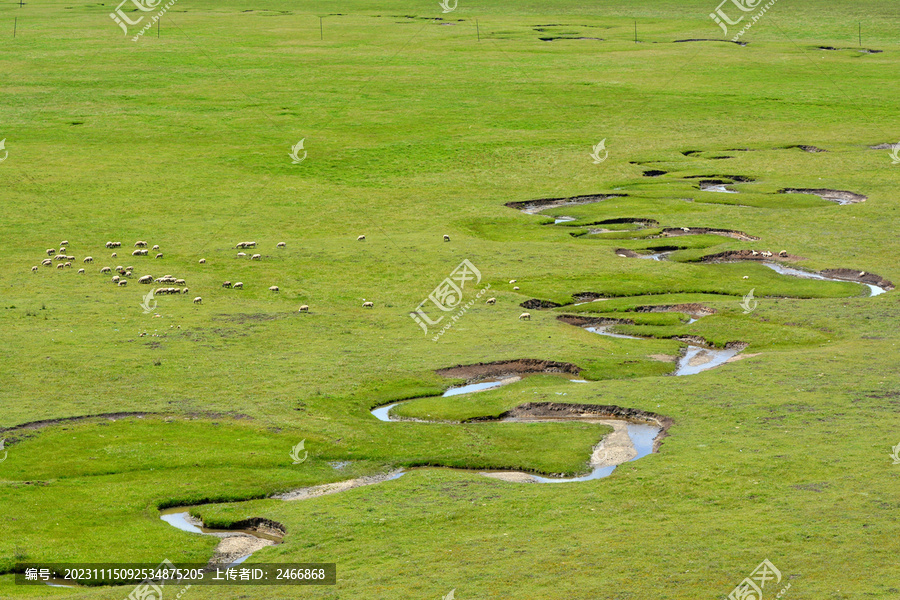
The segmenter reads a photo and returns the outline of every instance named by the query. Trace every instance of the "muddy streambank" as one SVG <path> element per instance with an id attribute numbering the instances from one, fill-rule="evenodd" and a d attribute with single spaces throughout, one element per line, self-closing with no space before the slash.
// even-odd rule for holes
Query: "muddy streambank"
<path id="1" fill-rule="evenodd" d="M 209 566 L 228 566 L 241 563 L 255 552 L 265 547 L 281 543 L 286 531 L 285 526 L 277 522 L 262 518 L 252 518 L 233 523 L 231 527 L 224 529 L 209 528 L 204 525 L 203 521 L 190 515 L 190 507 L 173 507 L 160 511 L 160 519 L 183 531 L 221 538 L 209 562 Z"/>
<path id="2" fill-rule="evenodd" d="M 452 367 L 440 369 L 435 372 L 439 375 L 450 378 L 460 378 L 465 379 L 469 382 L 474 382 L 482 379 L 510 377 L 520 375 L 538 373 L 564 373 L 578 376 L 581 370 L 578 366 L 570 363 L 532 359 L 518 359 L 507 361 L 498 361 L 487 363 L 479 363 L 467 365 L 459 365 Z"/>
<path id="3" fill-rule="evenodd" d="M 824 188 L 785 188 L 778 191 L 778 193 L 789 194 L 803 194 L 816 195 L 824 200 L 834 202 L 843 205 L 863 202 L 867 200 L 867 196 L 849 191 L 828 189 Z"/>
<path id="4" fill-rule="evenodd" d="M 656 236 L 652 236 L 648 239 L 674 237 L 689 235 L 702 235 L 706 234 L 722 236 L 742 241 L 757 241 L 761 238 L 736 230 L 710 228 L 702 227 L 671 227 L 664 228 L 660 234 Z"/>
<path id="5" fill-rule="evenodd" d="M 807 279 L 860 283 L 867 286 L 870 290 L 870 296 L 876 296 L 896 288 L 893 283 L 873 273 L 844 268 L 834 269 L 826 269 L 819 272 L 802 270 L 771 262 L 765 262 L 764 265 L 780 274 Z"/>
<path id="6" fill-rule="evenodd" d="M 566 198 L 560 198 L 542 199 L 526 201 L 508 202 L 505 206 L 519 210 L 529 214 L 537 214 L 547 209 L 566 206 L 571 206 L 594 203 L 614 198 L 626 197 L 628 194 L 596 194 L 590 195 L 575 196 Z"/>

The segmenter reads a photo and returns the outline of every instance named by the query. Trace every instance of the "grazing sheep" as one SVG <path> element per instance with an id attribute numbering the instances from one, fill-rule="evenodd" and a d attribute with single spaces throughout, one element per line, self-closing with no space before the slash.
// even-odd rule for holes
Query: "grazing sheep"
<path id="1" fill-rule="evenodd" d="M 78 274 L 85 274 L 85 270 L 86 269 L 82 268 L 78 270 Z"/>
<path id="2" fill-rule="evenodd" d="M 128 281 L 123 279 L 118 282 L 118 286 L 122 287 L 126 286 L 128 282 L 126 282 Z"/>
<path id="3" fill-rule="evenodd" d="M 143 249 L 141 250 L 140 251 L 140 255 L 143 256 L 147 256 L 149 251 L 147 249 Z"/>
<path id="4" fill-rule="evenodd" d="M 229 281 L 224 281 L 222 285 L 223 288 L 232 288 L 232 283 Z"/>
<path id="5" fill-rule="evenodd" d="M 110 241 L 106 243 L 106 247 L 109 248 L 116 248 L 121 247 L 121 242 L 114 242 Z"/>
<path id="6" fill-rule="evenodd" d="M 151 249 L 156 251 L 160 249 L 160 246 L 158 245 L 154 245 Z"/>
<path id="7" fill-rule="evenodd" d="M 201 304 L 202 302 L 202 298 L 200 297 L 196 297 L 193 301 L 194 304 Z"/>
<path id="8" fill-rule="evenodd" d="M 519 320 L 529 320 L 532 318 L 531 317 L 530 313 L 524 312 L 526 313 L 522 313 L 519 317 L 518 316 Z"/>
<path id="9" fill-rule="evenodd" d="M 285 242 L 280 242 L 275 246 L 278 248 L 282 248 L 286 247 L 286 246 Z"/>
<path id="10" fill-rule="evenodd" d="M 137 249 L 132 252 L 132 256 L 140 256 L 141 250 Z"/>
<path id="11" fill-rule="evenodd" d="M 496 303 L 496 298 L 493 297 L 486 300 L 486 304 L 493 305 Z"/>
<path id="12" fill-rule="evenodd" d="M 65 254 L 67 252 L 67 248 L 65 247 L 59 247 L 61 248 L 57 251 L 61 254 Z"/>
<path id="13" fill-rule="evenodd" d="M 183 294 L 188 294 L 189 292 L 189 288 L 186 287 L 181 290 L 182 295 Z"/>
<path id="14" fill-rule="evenodd" d="M 149 284 L 153 282 L 153 278 L 149 275 L 146 275 L 139 278 L 138 283 L 143 284 Z"/>
<path id="15" fill-rule="evenodd" d="M 261 254 L 255 254 L 250 257 L 250 260 L 261 260 Z"/>
<path id="16" fill-rule="evenodd" d="M 85 263 L 91 263 L 93 262 L 93 258 L 90 256 L 88 256 L 83 259 L 84 264 Z"/>
<path id="17" fill-rule="evenodd" d="M 309 306 L 307 305 L 301 305 L 298 312 L 309 312 Z"/>
<path id="18" fill-rule="evenodd" d="M 115 252 L 111 254 L 112 259 L 117 257 L 117 252 L 116 254 Z"/>
<path id="19" fill-rule="evenodd" d="M 197 262 L 199 262 L 199 264 L 204 264 L 206 263 L 206 259 L 201 259 Z"/>
<path id="20" fill-rule="evenodd" d="M 368 302 L 364 302 L 362 306 L 364 308 L 372 308 L 374 307 L 374 303 L 370 301 L 366 301 Z"/>
<path id="21" fill-rule="evenodd" d="M 62 246 L 67 246 L 69 245 L 69 241 L 63 241 L 59 244 Z"/>
<path id="22" fill-rule="evenodd" d="M 513 289 L 514 291 L 518 291 L 520 289 L 519 286 L 514 286 Z"/>
<path id="23" fill-rule="evenodd" d="M 183 279 L 177 279 L 173 282 L 177 285 L 185 285 L 186 281 Z"/>
<path id="24" fill-rule="evenodd" d="M 47 249 L 46 252 L 48 256 L 52 256 L 56 253 L 55 249 L 51 248 L 52 249 Z"/>
<path id="25" fill-rule="evenodd" d="M 107 273 L 111 272 L 111 271 L 110 267 L 104 267 L 100 269 L 100 273 Z"/>
<path id="26" fill-rule="evenodd" d="M 51 259 L 47 258 L 49 259 L 44 259 L 41 264 L 45 266 L 49 266 L 52 265 L 52 259 Z"/>
<path id="27" fill-rule="evenodd" d="M 749 276 L 743 276 L 744 281 L 745 280 L 749 279 Z"/>
<path id="28" fill-rule="evenodd" d="M 762 256 L 768 258 L 773 256 L 773 254 L 769 251 L 764 251 L 762 254 Z"/>
<path id="29" fill-rule="evenodd" d="M 115 270 L 120 274 L 125 274 L 123 273 L 127 270 L 125 268 L 121 266 L 117 266 Z"/>
<path id="30" fill-rule="evenodd" d="M 511 284 L 513 284 L 517 282 L 517 280 L 513 279 L 508 282 Z"/>
<path id="31" fill-rule="evenodd" d="M 861 277 L 862 277 L 866 275 L 866 273 L 867 272 L 864 271 L 860 272 L 858 276 Z"/>
<path id="32" fill-rule="evenodd" d="M 134 245 L 134 247 L 141 248 L 143 248 L 147 246 L 148 245 L 146 241 L 137 241 Z"/>
<path id="33" fill-rule="evenodd" d="M 155 257 L 157 259 L 163 258 L 163 254 L 161 253 L 157 253 Z"/>
<path id="34" fill-rule="evenodd" d="M 242 258 L 247 256 L 246 253 L 242 252 L 237 253 L 237 255 L 238 258 Z"/>
<path id="35" fill-rule="evenodd" d="M 64 267 L 69 268 L 72 266 L 72 263 L 67 261 L 68 262 L 64 263 Z"/>
<path id="36" fill-rule="evenodd" d="M 165 288 L 156 288 L 154 291 L 154 295 L 162 295 L 166 293 L 165 290 Z"/>
<path id="37" fill-rule="evenodd" d="M 242 283 L 244 282 L 237 282 L 233 284 L 233 289 L 242 289 L 244 284 Z"/>
<path id="38" fill-rule="evenodd" d="M 73 256 L 67 256 L 66 259 L 70 261 L 74 261 L 75 259 L 75 257 Z"/>
<path id="39" fill-rule="evenodd" d="M 443 237 L 443 238 L 445 242 L 449 242 L 450 240 L 450 236 L 445 234 Z"/>
<path id="40" fill-rule="evenodd" d="M 360 235 L 359 237 L 358 235 L 357 241 L 364 241 L 366 239 L 365 235 Z"/>
<path id="41" fill-rule="evenodd" d="M 783 257 L 787 257 L 788 256 L 788 252 L 785 250 L 783 250 L 779 252 L 779 256 Z"/>
<path id="42" fill-rule="evenodd" d="M 681 230 L 684 232 L 689 232 L 690 230 L 690 228 L 686 227 L 681 227 Z"/>
<path id="43" fill-rule="evenodd" d="M 66 266 L 64 264 L 60 263 L 58 263 L 56 268 L 58 269 L 62 269 Z"/>
<path id="44" fill-rule="evenodd" d="M 280 290 L 278 286 L 271 286 L 269 289 L 269 291 L 275 292 L 279 292 Z"/>
<path id="45" fill-rule="evenodd" d="M 112 281 L 113 283 L 117 283 L 120 281 L 120 277 L 117 275 L 112 277 Z"/>
<path id="46" fill-rule="evenodd" d="M 66 260 L 68 258 L 64 255 L 55 255 L 53 258 L 53 260 L 60 261 Z"/>
<path id="47" fill-rule="evenodd" d="M 757 251 L 753 250 L 751 252 L 752 257 L 753 256 L 758 256 L 759 253 Z"/>
<path id="48" fill-rule="evenodd" d="M 133 271 L 134 269 L 134 267 L 132 266 L 127 266 L 126 265 L 125 270 L 129 271 Z"/>
<path id="49" fill-rule="evenodd" d="M 38 267 L 37 266 L 33 266 L 32 268 L 32 272 L 36 272 L 38 271 Z"/>

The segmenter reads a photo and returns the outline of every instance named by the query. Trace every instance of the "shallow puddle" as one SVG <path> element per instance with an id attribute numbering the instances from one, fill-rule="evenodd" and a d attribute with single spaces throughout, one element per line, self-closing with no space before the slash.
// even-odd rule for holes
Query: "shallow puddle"
<path id="1" fill-rule="evenodd" d="M 558 216 L 560 217 L 555 217 L 554 224 L 557 224 L 567 222 L 571 222 L 577 220 L 575 217 L 565 216 Z"/>
<path id="2" fill-rule="evenodd" d="M 705 184 L 701 183 L 699 187 L 701 191 L 713 192 L 722 193 L 730 193 L 734 194 L 739 193 L 735 190 L 731 190 L 727 188 L 725 184 Z"/>
<path id="3" fill-rule="evenodd" d="M 743 348 L 737 347 L 722 349 L 711 349 L 693 345 L 689 345 L 684 354 L 677 362 L 677 366 L 674 375 L 678 376 L 693 375 L 709 369 L 714 368 L 723 364 L 738 354 Z"/>
<path id="4" fill-rule="evenodd" d="M 261 540 L 266 540 L 280 545 L 283 537 L 255 530 L 243 529 L 215 529 L 195 525 L 190 517 L 188 507 L 174 507 L 160 511 L 160 519 L 172 526 L 185 532 L 209 535 L 214 535 L 221 538 L 241 534 L 245 534 Z M 226 566 L 233 566 L 242 563 L 253 554 L 249 553 L 236 559 Z"/>

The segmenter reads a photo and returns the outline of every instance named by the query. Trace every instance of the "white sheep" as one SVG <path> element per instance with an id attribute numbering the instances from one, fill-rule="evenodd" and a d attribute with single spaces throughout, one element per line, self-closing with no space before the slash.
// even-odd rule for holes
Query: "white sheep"
<path id="1" fill-rule="evenodd" d="M 143 284 L 149 284 L 153 282 L 153 278 L 149 275 L 146 275 L 139 278 L 138 283 Z"/>
<path id="2" fill-rule="evenodd" d="M 161 248 L 160 247 L 159 245 L 154 245 L 152 248 L 152 250 L 157 251 Z"/>
<path id="3" fill-rule="evenodd" d="M 522 313 L 519 317 L 518 316 L 519 320 L 529 320 L 532 318 L 531 317 L 530 313 L 524 312 L 526 313 Z"/>
<path id="4" fill-rule="evenodd" d="M 488 304 L 492 305 L 496 303 L 496 298 L 493 297 L 486 300 L 486 304 Z"/>
<path id="5" fill-rule="evenodd" d="M 109 267 L 104 267 L 100 269 L 100 273 L 107 273 L 111 272 L 111 268 Z"/>
<path id="6" fill-rule="evenodd" d="M 517 280 L 515 279 L 513 279 L 509 281 L 509 284 L 513 284 L 517 282 Z"/>
<path id="7" fill-rule="evenodd" d="M 186 281 L 183 279 L 177 279 L 173 282 L 177 285 L 181 285 L 181 286 L 185 285 Z"/>
<path id="8" fill-rule="evenodd" d="M 307 305 L 301 305 L 298 312 L 309 312 L 309 306 Z"/>
<path id="9" fill-rule="evenodd" d="M 749 279 L 749 276 L 743 276 L 744 281 L 745 280 Z"/>
<path id="10" fill-rule="evenodd" d="M 69 268 L 72 266 L 72 263 L 67 261 L 68 262 L 64 263 L 64 267 Z"/>
<path id="11" fill-rule="evenodd" d="M 194 304 L 201 304 L 202 302 L 202 297 L 195 297 L 193 301 Z"/>
<path id="12" fill-rule="evenodd" d="M 232 283 L 229 281 L 224 281 L 222 285 L 223 288 L 229 288 L 229 290 L 232 286 Z"/>
<path id="13" fill-rule="evenodd" d="M 147 249 L 143 249 L 141 250 L 140 251 L 140 255 L 143 256 L 147 256 L 149 251 Z"/>
<path id="14" fill-rule="evenodd" d="M 124 274 L 125 277 L 131 277 L 132 273 L 132 271 L 126 271 Z"/>
<path id="15" fill-rule="evenodd" d="M 450 240 L 450 236 L 445 234 L 444 236 L 443 234 L 443 238 L 445 242 L 449 242 Z"/>
<path id="16" fill-rule="evenodd" d="M 157 253 L 155 257 L 157 259 L 163 258 L 163 254 L 161 253 Z"/>
<path id="17" fill-rule="evenodd" d="M 56 268 L 58 269 L 62 269 L 66 266 L 64 264 L 60 263 L 58 263 Z"/>
<path id="18" fill-rule="evenodd" d="M 372 308 L 374 307 L 374 303 L 370 301 L 367 301 L 363 303 L 362 307 L 365 308 Z"/>
<path id="19" fill-rule="evenodd" d="M 47 249 L 46 252 L 48 256 L 53 256 L 56 252 L 54 248 L 49 248 L 51 249 Z"/>
<path id="20" fill-rule="evenodd" d="M 186 288 L 183 288 L 181 293 L 184 294 L 188 294 L 189 292 L 189 288 L 185 287 Z"/>
<path id="21" fill-rule="evenodd" d="M 860 272 L 858 276 L 861 277 L 863 277 L 867 274 L 865 273 L 867 272 L 864 271 Z"/>
<path id="22" fill-rule="evenodd" d="M 366 237 L 365 235 L 360 235 L 359 237 L 358 235 L 357 241 L 363 241 L 367 238 Z"/>
<path id="23" fill-rule="evenodd" d="M 75 257 L 73 256 L 67 256 L 66 259 L 70 261 L 74 261 L 75 259 Z"/>
<path id="24" fill-rule="evenodd" d="M 83 259 L 84 264 L 85 263 L 91 263 L 93 262 L 93 258 L 90 256 L 88 256 Z"/>
<path id="25" fill-rule="evenodd" d="M 120 281 L 120 277 L 117 275 L 112 277 L 112 281 L 113 283 L 117 283 Z"/>
<path id="26" fill-rule="evenodd" d="M 513 289 L 514 291 L 518 291 L 520 289 L 519 286 L 514 286 Z"/>
<path id="27" fill-rule="evenodd" d="M 78 274 L 85 274 L 85 270 L 86 269 L 82 268 L 78 270 Z"/>
<path id="28" fill-rule="evenodd" d="M 268 289 L 273 292 L 278 292 L 280 291 L 278 286 L 272 286 Z"/>
<path id="29" fill-rule="evenodd" d="M 38 271 L 38 267 L 37 266 L 33 266 L 31 270 L 33 271 L 31 272 L 36 272 Z"/>
<path id="30" fill-rule="evenodd" d="M 201 264 L 205 264 L 207 259 L 203 258 L 198 261 L 200 265 Z"/>
<path id="31" fill-rule="evenodd" d="M 52 259 L 51 259 L 47 258 L 49 259 L 44 259 L 41 264 L 44 266 L 51 266 L 52 264 Z"/>
<path id="32" fill-rule="evenodd" d="M 286 246 L 285 242 L 279 242 L 276 247 L 278 248 L 282 248 L 286 247 Z"/>
<path id="33" fill-rule="evenodd" d="M 141 248 L 143 248 L 147 246 L 148 245 L 146 241 L 137 241 L 134 245 L 134 247 Z"/>
<path id="34" fill-rule="evenodd" d="M 68 258 L 64 255 L 58 254 L 60 255 L 55 255 L 53 258 L 53 260 L 59 261 L 63 261 L 67 259 Z"/>
<path id="35" fill-rule="evenodd" d="M 261 260 L 261 254 L 255 254 L 250 257 L 250 260 Z"/>
<path id="36" fill-rule="evenodd" d="M 787 257 L 788 256 L 788 252 L 785 250 L 783 250 L 779 252 L 779 256 L 783 257 Z"/>
<path id="37" fill-rule="evenodd" d="M 65 247 L 59 247 L 61 248 L 57 251 L 62 254 L 63 254 L 67 252 L 67 248 Z"/>
<path id="38" fill-rule="evenodd" d="M 132 256 L 140 256 L 141 254 L 141 250 L 139 249 L 137 249 L 132 252 Z"/>
<path id="39" fill-rule="evenodd" d="M 111 254 L 112 259 L 117 257 L 117 252 L 116 254 L 115 252 Z"/>
<path id="40" fill-rule="evenodd" d="M 233 288 L 236 289 L 242 289 L 244 284 L 242 283 L 244 282 L 237 282 L 233 284 Z"/>
<path id="41" fill-rule="evenodd" d="M 128 281 L 123 279 L 118 282 L 118 286 L 122 287 L 126 286 L 128 282 L 126 282 Z"/>
<path id="42" fill-rule="evenodd" d="M 237 255 L 238 258 L 242 258 L 247 256 L 246 253 L 242 252 L 237 253 Z"/>
<path id="43" fill-rule="evenodd" d="M 59 244 L 62 246 L 67 246 L 69 245 L 69 241 L 63 241 Z"/>

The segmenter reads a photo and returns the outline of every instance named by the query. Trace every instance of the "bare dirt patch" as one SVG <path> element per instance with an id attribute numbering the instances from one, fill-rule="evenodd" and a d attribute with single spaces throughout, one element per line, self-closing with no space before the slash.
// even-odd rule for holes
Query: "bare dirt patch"
<path id="1" fill-rule="evenodd" d="M 698 303 L 685 303 L 681 304 L 648 306 L 639 306 L 631 310 L 634 312 L 646 313 L 669 312 L 674 312 L 683 313 L 695 318 L 699 318 L 716 314 L 717 310 Z"/>
<path id="2" fill-rule="evenodd" d="M 681 227 L 683 228 L 674 227 L 672 228 L 664 228 L 662 232 L 656 236 L 651 236 L 652 238 L 665 237 L 675 237 L 687 235 L 702 235 L 707 234 L 723 236 L 742 241 L 759 241 L 759 237 L 753 236 L 737 230 L 721 229 L 701 227 Z"/>
<path id="3" fill-rule="evenodd" d="M 558 315 L 557 320 L 567 324 L 579 327 L 606 326 L 620 324 L 629 324 L 633 325 L 634 321 L 630 319 L 607 318 L 601 317 L 588 317 L 576 315 Z"/>
<path id="4" fill-rule="evenodd" d="M 233 534 L 214 534 L 214 535 L 223 537 L 215 549 L 213 557 L 209 561 L 209 565 L 227 565 L 232 563 L 242 557 L 247 556 L 265 547 L 275 545 L 274 541 L 255 537 L 249 534 L 239 533 Z"/>
<path id="5" fill-rule="evenodd" d="M 345 491 L 359 487 L 371 485 L 386 481 L 398 475 L 399 472 L 394 472 L 371 476 L 367 476 L 349 480 L 296 489 L 285 493 L 271 496 L 271 498 L 288 501 L 301 500 L 328 495 Z"/>
<path id="6" fill-rule="evenodd" d="M 816 195 L 825 200 L 839 203 L 840 204 L 851 204 L 863 202 L 867 200 L 867 196 L 849 191 L 836 190 L 823 188 L 783 188 L 777 193 L 794 193 Z"/>
<path id="7" fill-rule="evenodd" d="M 570 363 L 532 359 L 520 359 L 508 361 L 501 361 L 458 366 L 441 369 L 434 371 L 439 375 L 450 378 L 461 378 L 471 382 L 489 378 L 498 378 L 533 373 L 566 373 L 576 375 L 582 371 L 578 366 Z"/>
<path id="8" fill-rule="evenodd" d="M 772 253 L 768 256 L 763 256 L 763 251 L 759 251 L 750 249 L 732 250 L 704 256 L 699 259 L 700 262 L 724 262 L 747 261 L 785 261 L 790 262 L 794 261 L 805 260 L 803 257 L 792 255 L 782 256 L 776 253 Z"/>
<path id="9" fill-rule="evenodd" d="M 889 291 L 895 288 L 893 283 L 876 274 L 844 268 L 838 268 L 836 269 L 825 269 L 821 271 L 821 274 L 827 277 L 832 277 L 862 283 L 875 285 Z"/>
<path id="10" fill-rule="evenodd" d="M 563 305 L 550 301 L 538 299 L 530 299 L 520 304 L 520 306 L 524 308 L 533 310 L 538 309 L 547 309 L 559 307 Z"/>
<path id="11" fill-rule="evenodd" d="M 543 199 L 515 202 L 509 202 L 504 205 L 530 214 L 536 214 L 546 209 L 564 206 L 569 206 L 593 203 L 602 201 L 613 198 L 626 197 L 628 194 L 597 194 L 593 195 L 586 195 L 563 198 Z"/>

